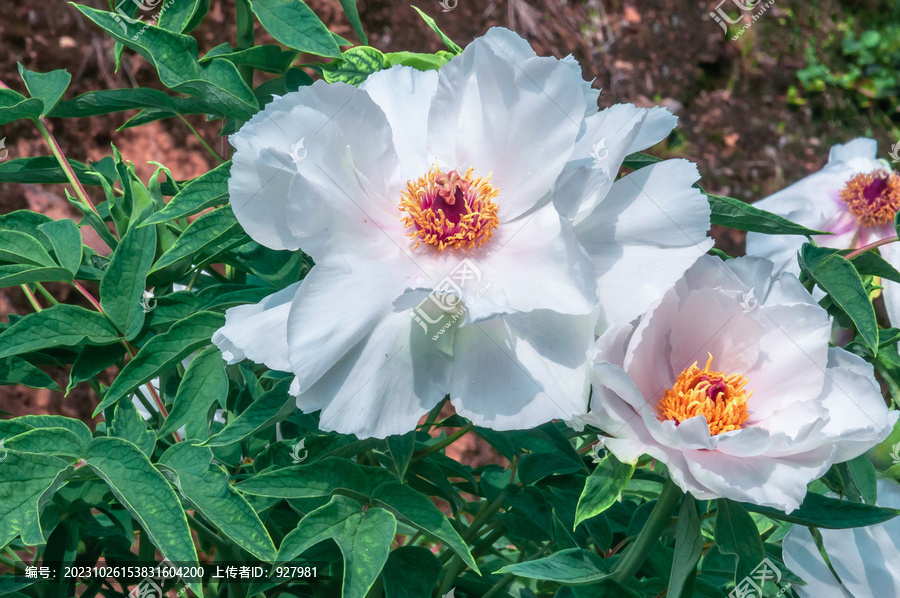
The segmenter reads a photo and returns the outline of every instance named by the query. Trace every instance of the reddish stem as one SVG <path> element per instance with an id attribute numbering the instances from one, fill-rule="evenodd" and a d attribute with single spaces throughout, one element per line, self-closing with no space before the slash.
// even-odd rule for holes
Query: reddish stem
<path id="1" fill-rule="evenodd" d="M 849 253 L 844 256 L 846 259 L 851 260 L 866 252 L 877 248 L 900 240 L 900 237 L 894 236 L 877 241 L 857 249 Z"/>

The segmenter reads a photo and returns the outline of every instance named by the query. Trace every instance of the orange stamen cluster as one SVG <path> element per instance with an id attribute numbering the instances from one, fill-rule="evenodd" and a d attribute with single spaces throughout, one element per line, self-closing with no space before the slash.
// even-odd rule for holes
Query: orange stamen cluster
<path id="1" fill-rule="evenodd" d="M 718 371 L 710 371 L 713 358 L 711 354 L 703 370 L 699 369 L 696 362 L 681 373 L 672 387 L 666 391 L 658 406 L 661 421 L 672 420 L 677 425 L 686 420 L 701 415 L 705 416 L 711 435 L 739 429 L 748 417 L 746 402 L 752 393 L 745 390 L 747 381 L 742 375 L 728 375 Z"/>
<path id="2" fill-rule="evenodd" d="M 852 215 L 856 218 L 860 225 L 867 227 L 892 223 L 900 206 L 900 177 L 896 173 L 883 170 L 877 170 L 870 173 L 864 173 L 854 176 L 841 191 L 840 197 L 847 205 Z"/>
<path id="3" fill-rule="evenodd" d="M 443 173 L 436 163 L 426 175 L 417 180 L 408 182 L 406 191 L 401 193 L 400 210 L 408 214 L 402 218 L 403 225 L 413 230 L 406 235 L 416 240 L 414 249 L 423 243 L 435 246 L 441 251 L 449 247 L 455 249 L 472 249 L 490 240 L 494 229 L 499 225 L 498 206 L 494 201 L 500 191 L 490 183 L 490 177 L 474 177 L 472 167 L 462 176 L 455 170 Z"/>

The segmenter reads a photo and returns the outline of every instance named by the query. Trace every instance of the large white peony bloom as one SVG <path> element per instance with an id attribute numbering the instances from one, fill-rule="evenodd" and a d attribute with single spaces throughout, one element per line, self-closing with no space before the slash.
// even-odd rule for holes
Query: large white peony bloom
<path id="1" fill-rule="evenodd" d="M 594 370 L 591 412 L 582 419 L 606 431 L 605 445 L 621 460 L 633 462 L 645 453 L 667 464 L 672 480 L 699 499 L 727 498 L 793 511 L 803 499 L 809 482 L 821 476 L 832 464 L 854 458 L 888 436 L 899 413 L 889 412 L 874 378 L 872 366 L 853 353 L 827 346 L 831 328 L 829 317 L 791 273 L 772 277 L 773 263 L 753 256 L 725 262 L 707 255 L 696 263 L 663 299 L 634 324 L 609 329 L 598 341 L 599 361 Z"/>
<path id="2" fill-rule="evenodd" d="M 808 176 L 791 186 L 755 203 L 755 207 L 780 215 L 809 228 L 834 234 L 814 236 L 817 245 L 842 249 L 855 249 L 883 239 L 895 236 L 894 217 L 900 206 L 900 176 L 882 161 L 876 159 L 877 143 L 874 139 L 858 138 L 846 144 L 834 146 L 831 150 L 828 163 L 821 171 Z M 800 236 L 767 235 L 758 233 L 748 233 L 746 241 L 747 254 L 769 258 L 776 263 L 776 272 L 787 271 L 800 275 L 797 253 L 806 239 Z M 883 279 L 885 290 L 885 303 L 892 322 L 900 324 L 900 284 Z M 882 256 L 896 266 L 900 266 L 900 256 L 896 244 L 889 244 L 878 248 Z"/>
<path id="3" fill-rule="evenodd" d="M 832 566 L 840 577 L 841 583 L 836 579 L 821 555 L 808 528 L 795 525 L 785 537 L 782 544 L 784 561 L 792 571 L 806 582 L 807 586 L 792 586 L 801 598 L 848 598 L 900 596 L 900 568 L 896 567 L 900 559 L 900 518 L 893 518 L 883 523 L 860 528 L 835 530 L 829 529 L 820 529 L 822 540 Z M 891 480 L 881 479 L 877 481 L 878 506 L 896 509 L 900 509 L 900 485 Z"/>
<path id="4" fill-rule="evenodd" d="M 321 409 L 322 429 L 379 437 L 408 431 L 448 393 L 458 413 L 481 425 L 501 429 L 525 428 L 586 411 L 595 321 L 630 320 L 671 285 L 708 248 L 709 204 L 691 185 L 699 178 L 695 166 L 683 160 L 666 161 L 612 182 L 625 156 L 665 139 L 676 121 L 666 110 L 617 106 L 598 113 L 596 96 L 574 60 L 537 57 L 524 39 L 499 27 L 475 41 L 436 73 L 398 67 L 372 74 L 361 87 L 320 82 L 272 102 L 230 139 L 236 148 L 229 187 L 233 212 L 254 240 L 273 249 L 305 250 L 317 263 L 305 279 L 258 303 L 228 310 L 226 324 L 213 338 L 231 363 L 245 358 L 294 373 L 298 407 L 309 412 Z"/>

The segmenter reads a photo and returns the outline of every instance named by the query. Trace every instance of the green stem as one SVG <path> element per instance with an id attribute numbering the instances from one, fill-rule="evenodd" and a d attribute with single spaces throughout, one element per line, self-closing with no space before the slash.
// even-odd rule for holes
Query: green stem
<path id="1" fill-rule="evenodd" d="M 189 129 L 192 133 L 201 143 L 205 149 L 217 159 L 221 163 L 226 161 L 211 148 L 199 133 L 189 122 L 183 115 L 179 113 L 178 116 L 184 123 Z"/>
<path id="2" fill-rule="evenodd" d="M 43 309 L 30 289 L 27 284 L 21 284 L 20 287 L 31 305 L 35 310 L 35 311 L 39 312 Z"/>
<path id="3" fill-rule="evenodd" d="M 495 501 L 484 507 L 466 531 L 461 535 L 464 541 L 468 542 L 474 539 L 478 534 L 480 529 L 488 519 L 494 515 L 502 506 L 505 496 L 505 491 L 499 495 Z"/>
<path id="4" fill-rule="evenodd" d="M 447 594 L 453 586 L 458 576 L 464 571 L 467 566 L 459 555 L 454 553 L 454 557 L 445 568 L 445 571 L 439 591 L 439 595 L 443 596 Z M 475 557 L 482 552 L 490 547 L 501 537 L 506 533 L 505 527 L 500 526 L 478 543 L 471 551 L 472 556 Z"/>
<path id="5" fill-rule="evenodd" d="M 495 596 L 499 596 L 506 586 L 514 580 L 516 576 L 512 573 L 507 573 L 481 598 L 494 598 Z M 553 544 L 549 544 L 526 559 L 523 559 L 523 562 L 537 559 L 542 557 L 545 553 L 549 551 Z"/>
<path id="6" fill-rule="evenodd" d="M 39 283 L 33 283 L 35 286 L 37 291 L 52 305 L 57 305 L 60 303 Z"/>
<path id="7" fill-rule="evenodd" d="M 612 575 L 613 580 L 623 585 L 634 576 L 646 559 L 649 553 L 665 528 L 670 523 L 672 512 L 683 494 L 681 490 L 672 480 L 668 479 L 655 506 L 643 528 L 629 550 L 624 555 L 617 565 Z"/>
<path id="8" fill-rule="evenodd" d="M 866 252 L 884 245 L 892 243 L 900 240 L 898 236 L 888 237 L 864 246 L 849 253 L 844 256 L 846 259 L 851 260 L 860 255 Z"/>
<path id="9" fill-rule="evenodd" d="M 85 190 L 68 161 L 63 154 L 61 149 L 54 137 L 47 127 L 45 119 L 42 116 L 33 121 L 50 148 L 74 189 L 77 198 L 85 207 L 95 212 L 99 218 L 99 213 L 94 205 L 89 199 Z"/>
<path id="10" fill-rule="evenodd" d="M 250 5 L 249 0 L 237 0 L 236 5 L 236 51 L 252 48 L 255 43 L 254 18 Z M 253 76 L 254 70 L 252 66 L 246 65 L 239 65 L 238 70 L 245 83 L 252 89 L 253 85 Z"/>
<path id="11" fill-rule="evenodd" d="M 474 428 L 474 423 L 470 422 L 453 434 L 421 451 L 411 459 L 411 463 L 415 463 L 440 450 L 451 444 L 466 434 Z"/>

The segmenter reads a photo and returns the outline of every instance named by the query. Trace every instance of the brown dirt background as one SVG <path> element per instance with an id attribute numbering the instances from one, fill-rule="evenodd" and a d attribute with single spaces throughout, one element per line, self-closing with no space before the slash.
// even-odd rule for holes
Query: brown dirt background
<path id="1" fill-rule="evenodd" d="M 822 167 L 830 145 L 864 134 L 874 135 L 885 149 L 895 142 L 887 136 L 888 127 L 874 116 L 854 109 L 832 116 L 846 99 L 824 94 L 817 105 L 797 106 L 787 104 L 788 87 L 798 84 L 795 72 L 804 66 L 804 43 L 813 36 L 833 35 L 845 15 L 838 0 L 804 3 L 779 2 L 737 41 L 731 41 L 707 15 L 717 2 L 602 0 L 459 0 L 453 11 L 443 12 L 437 0 L 419 0 L 417 5 L 435 18 L 442 29 L 462 47 L 494 25 L 512 28 L 529 40 L 538 54 L 562 57 L 572 53 L 596 88 L 602 88 L 601 107 L 627 101 L 641 106 L 664 105 L 680 117 L 677 132 L 650 152 L 662 157 L 685 157 L 697 163 L 707 190 L 753 202 Z M 162 89 L 154 69 L 127 49 L 117 73 L 112 59 L 113 41 L 62 0 L 0 0 L 0 80 L 15 89 L 25 91 L 16 71 L 16 61 L 37 72 L 65 68 L 74 76 L 66 99 L 91 90 L 141 86 Z M 67 157 L 84 162 L 103 158 L 114 144 L 146 180 L 153 172 L 152 160 L 166 164 L 180 180 L 198 176 L 214 166 L 213 160 L 179 120 L 160 121 L 135 129 L 116 131 L 134 112 L 76 120 L 51 119 L 52 129 Z M 371 45 L 383 51 L 435 52 L 443 46 L 409 6 L 409 0 L 358 1 L 359 11 Z M 59 414 L 89 420 L 97 399 L 84 384 L 68 394 L 17 387 L 0 387 L 0 410 L 16 415 L 39 413 Z M 0 213 L 26 208 L 58 218 L 73 216 L 60 186 L 0 185 Z M 208 20 L 194 33 L 202 53 L 225 40 L 234 43 L 234 1 L 212 0 Z M 0 127 L 10 158 L 49 154 L 32 124 L 21 121 Z M 336 0 L 309 0 L 308 4 L 339 35 L 357 41 Z M 18 287 L 0 292 L 0 316 L 30 313 L 30 307 Z M 226 153 L 224 140 L 215 138 L 218 126 L 194 115 L 188 119 L 219 153 Z M 743 235 L 737 231 L 713 230 L 718 246 L 733 254 L 742 254 Z M 60 301 L 78 303 L 81 297 L 62 285 L 47 285 Z M 465 438 L 455 446 L 459 455 L 471 459 L 476 448 Z M 877 10 L 879 0 L 856 0 L 854 11 Z M 67 374 L 59 369 L 50 372 L 64 388 Z M 106 9 L 104 0 L 81 0 L 86 5 Z M 257 85 L 268 77 L 258 73 Z M 257 24 L 258 39 L 265 35 Z"/>

